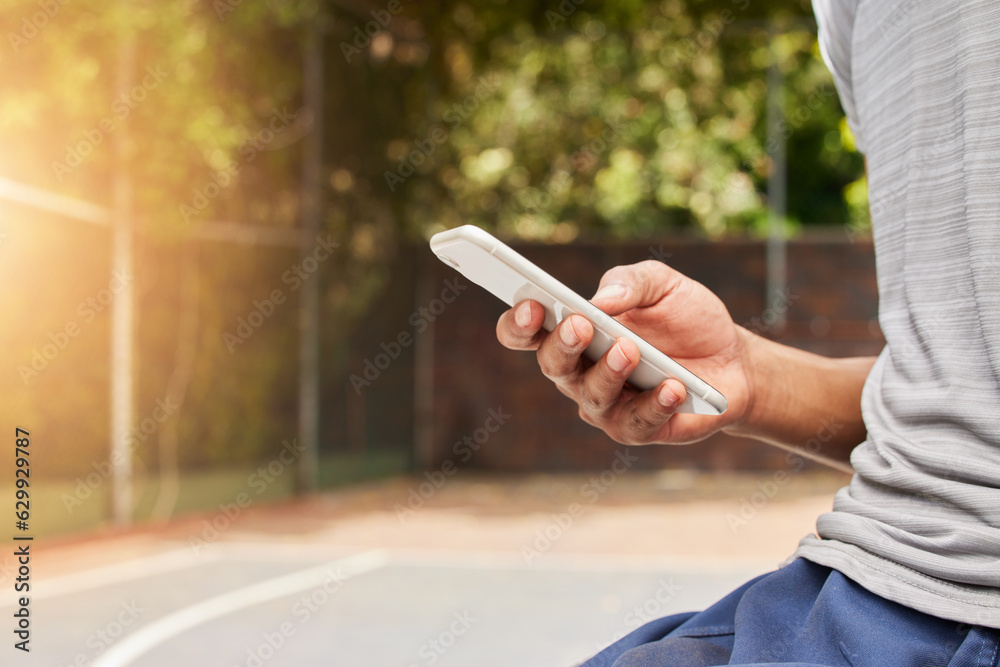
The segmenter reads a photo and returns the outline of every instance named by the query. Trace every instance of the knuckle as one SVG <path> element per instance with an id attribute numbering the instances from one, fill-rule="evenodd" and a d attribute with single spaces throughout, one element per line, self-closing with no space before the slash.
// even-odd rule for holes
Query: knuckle
<path id="1" fill-rule="evenodd" d="M 526 348 L 530 344 L 523 337 L 518 335 L 511 329 L 509 314 L 505 314 L 499 318 L 496 327 L 496 335 L 499 342 L 505 347 L 517 350 Z"/>
<path id="2" fill-rule="evenodd" d="M 559 364 L 555 363 L 544 354 L 539 353 L 537 356 L 539 367 L 544 376 L 551 379 L 560 377 L 565 374 Z"/>
<path id="3" fill-rule="evenodd" d="M 598 426 L 597 422 L 592 416 L 590 412 L 580 403 L 578 410 L 578 414 L 580 419 L 586 423 L 592 426 Z"/>
<path id="4" fill-rule="evenodd" d="M 602 391 L 612 392 L 615 387 L 620 388 L 623 384 L 627 371 L 624 375 L 623 372 L 613 371 L 605 359 L 604 363 L 598 364 L 598 371 L 596 381 Z"/>
<path id="5" fill-rule="evenodd" d="M 585 385 L 583 385 L 580 392 L 579 401 L 582 407 L 592 412 L 602 411 L 606 408 L 606 404 L 598 397 Z"/>
<path id="6" fill-rule="evenodd" d="M 646 259 L 636 264 L 636 270 L 641 273 L 645 277 L 649 277 L 653 272 L 662 270 L 663 263 L 652 259 Z"/>
<path id="7" fill-rule="evenodd" d="M 651 430 L 657 428 L 658 424 L 645 417 L 638 409 L 633 408 L 630 412 L 627 419 L 627 427 L 630 432 L 634 434 L 642 434 L 647 433 Z"/>
<path id="8" fill-rule="evenodd" d="M 664 266 L 661 262 L 657 262 L 653 260 L 644 260 L 635 266 L 636 281 L 639 286 L 648 286 L 654 284 L 656 273 L 662 270 Z"/>

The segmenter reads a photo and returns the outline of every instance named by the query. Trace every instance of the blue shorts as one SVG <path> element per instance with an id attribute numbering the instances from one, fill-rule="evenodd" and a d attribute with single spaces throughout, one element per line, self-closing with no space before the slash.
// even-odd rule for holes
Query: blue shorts
<path id="1" fill-rule="evenodd" d="M 1000 630 L 967 625 L 934 617 L 878 597 L 833 569 L 800 559 L 779 570 L 752 580 L 703 612 L 673 615 L 645 624 L 584 663 L 584 667 L 698 667 L 734 665 L 746 667 L 783 666 L 908 667 L 997 667 L 1000 650 Z"/>

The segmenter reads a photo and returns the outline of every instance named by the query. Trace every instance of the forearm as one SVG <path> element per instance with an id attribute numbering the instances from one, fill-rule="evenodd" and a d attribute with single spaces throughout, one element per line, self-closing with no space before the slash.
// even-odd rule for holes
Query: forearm
<path id="1" fill-rule="evenodd" d="M 754 438 L 783 448 L 796 450 L 828 463 L 843 462 L 837 468 L 848 469 L 845 463 L 854 447 L 864 440 L 866 431 L 861 414 L 861 391 L 876 357 L 833 359 L 796 349 L 765 339 L 739 328 L 746 353 L 748 378 L 750 383 L 750 400 L 744 419 L 725 430 L 731 434 Z"/>

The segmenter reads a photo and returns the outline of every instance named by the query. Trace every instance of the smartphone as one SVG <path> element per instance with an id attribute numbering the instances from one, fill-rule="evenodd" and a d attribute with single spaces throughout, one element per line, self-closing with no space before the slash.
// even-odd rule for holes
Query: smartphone
<path id="1" fill-rule="evenodd" d="M 668 377 L 680 381 L 687 388 L 687 397 L 677 412 L 720 416 L 727 408 L 727 400 L 719 391 L 666 355 L 612 317 L 608 315 L 486 231 L 469 224 L 435 234 L 430 241 L 430 247 L 439 259 L 511 306 L 527 299 L 538 301 L 545 309 L 544 329 L 550 331 L 569 314 L 579 314 L 590 321 L 594 328 L 594 338 L 583 354 L 596 363 L 620 336 L 630 338 L 638 347 L 642 358 L 627 381 L 639 390 L 652 390 Z"/>

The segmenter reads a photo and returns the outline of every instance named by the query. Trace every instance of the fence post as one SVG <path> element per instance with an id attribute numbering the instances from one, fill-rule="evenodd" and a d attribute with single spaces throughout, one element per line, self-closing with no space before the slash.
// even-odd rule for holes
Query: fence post
<path id="1" fill-rule="evenodd" d="M 134 414 L 133 359 L 134 334 L 133 323 L 134 292 L 132 215 L 133 211 L 133 191 L 129 166 L 129 142 L 127 125 L 123 124 L 114 135 L 114 162 L 112 224 L 113 228 L 112 273 L 121 276 L 122 289 L 112 301 L 111 362 L 111 462 L 113 466 L 112 512 L 115 523 L 125 525 L 131 523 L 133 508 L 133 477 L 132 452 L 129 446 L 129 432 Z M 128 33 L 122 35 L 118 53 L 117 95 L 128 95 L 134 80 L 136 42 L 134 34 L 127 28 Z"/>
<path id="2" fill-rule="evenodd" d="M 766 250 L 767 272 L 767 288 L 765 309 L 774 313 L 776 319 L 768 327 L 773 334 L 782 332 L 786 324 L 785 309 L 774 307 L 784 301 L 787 284 L 787 252 L 785 222 L 787 214 L 787 135 L 783 109 L 784 87 L 785 83 L 774 42 L 777 32 L 771 31 L 771 61 L 767 78 L 767 146 L 771 160 L 771 169 L 768 181 L 769 230 Z"/>
<path id="3" fill-rule="evenodd" d="M 312 127 L 303 144 L 303 161 L 301 199 L 302 227 L 301 256 L 303 261 L 308 257 L 316 261 L 312 256 L 320 226 L 322 187 L 321 181 L 323 150 L 322 118 L 323 114 L 323 34 L 317 17 L 307 29 L 303 58 L 304 113 L 311 119 Z M 302 442 L 302 453 L 299 459 L 297 489 L 299 493 L 314 492 L 318 486 L 319 440 L 319 297 L 322 272 L 317 268 L 316 274 L 304 281 L 300 298 L 299 436 Z"/>
<path id="4" fill-rule="evenodd" d="M 434 430 L 434 397 L 435 385 L 434 370 L 435 336 L 435 323 L 431 319 L 424 333 L 415 335 L 414 356 L 414 445 L 412 465 L 418 470 L 427 469 L 433 464 L 435 453 Z M 419 308 L 433 300 L 433 265 L 428 259 L 425 253 L 418 253 L 415 264 L 416 276 L 414 294 L 415 301 L 414 308 Z"/>

